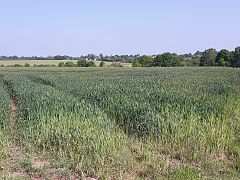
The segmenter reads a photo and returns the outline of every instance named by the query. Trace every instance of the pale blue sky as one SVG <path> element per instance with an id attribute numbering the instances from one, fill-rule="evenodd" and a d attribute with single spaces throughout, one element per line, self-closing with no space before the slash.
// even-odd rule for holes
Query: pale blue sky
<path id="1" fill-rule="evenodd" d="M 90 53 L 117 54 L 157 54 L 168 51 L 179 53 L 193 52 L 213 47 L 217 49 L 226 48 L 231 50 L 240 45 L 240 25 L 239 21 L 240 13 L 240 0 L 129 0 L 0 0 L 0 55 L 16 55 L 23 56 L 40 55 L 44 56 L 62 54 L 77 56 Z"/>

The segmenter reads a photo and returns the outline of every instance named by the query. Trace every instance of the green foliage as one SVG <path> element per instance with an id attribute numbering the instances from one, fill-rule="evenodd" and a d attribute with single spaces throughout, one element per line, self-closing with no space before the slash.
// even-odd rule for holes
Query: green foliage
<path id="1" fill-rule="evenodd" d="M 150 67 L 152 65 L 153 59 L 154 58 L 145 55 L 143 56 L 141 56 L 135 60 L 134 59 L 133 66 L 134 67 Z"/>
<path id="2" fill-rule="evenodd" d="M 234 59 L 233 66 L 236 67 L 240 67 L 240 47 L 237 47 L 235 50 L 234 55 Z"/>
<path id="3" fill-rule="evenodd" d="M 166 52 L 168 53 L 164 53 L 160 55 L 159 55 L 155 58 L 153 62 L 153 66 L 158 67 L 156 66 L 163 67 L 168 67 L 181 66 L 181 61 L 179 57 L 176 56 L 178 55 L 170 53 Z"/>
<path id="4" fill-rule="evenodd" d="M 215 61 L 217 56 L 217 51 L 215 49 L 211 48 L 209 49 L 204 51 L 200 59 L 200 66 L 212 66 L 216 65 Z"/>
<path id="5" fill-rule="evenodd" d="M 65 66 L 64 62 L 60 62 L 58 65 L 58 67 L 64 67 Z"/>
<path id="6" fill-rule="evenodd" d="M 141 56 L 135 60 L 134 59 L 133 66 L 134 67 L 153 67 L 151 66 L 160 67 L 169 67 L 186 66 L 199 66 L 200 62 L 200 58 L 197 56 L 195 56 L 191 58 L 182 58 L 186 56 L 185 55 L 181 55 L 179 56 L 173 53 L 174 54 L 168 53 L 164 53 L 155 57 L 149 56 Z M 187 57 L 191 55 L 186 55 Z"/>
<path id="7" fill-rule="evenodd" d="M 193 57 L 191 61 L 192 65 L 195 66 L 199 66 L 200 64 L 200 59 L 197 55 L 196 57 Z"/>
<path id="8" fill-rule="evenodd" d="M 100 67 L 105 67 L 105 62 L 102 61 L 100 64 Z"/>
<path id="9" fill-rule="evenodd" d="M 70 62 L 66 62 L 64 66 L 67 67 L 76 67 L 77 66 L 74 62 L 68 61 Z"/>
<path id="10" fill-rule="evenodd" d="M 23 67 L 23 65 L 18 64 L 14 64 L 13 67 Z"/>
<path id="11" fill-rule="evenodd" d="M 77 62 L 77 66 L 80 67 L 96 67 L 96 65 L 94 61 L 80 60 Z"/>
<path id="12" fill-rule="evenodd" d="M 216 65 L 223 66 L 230 66 L 233 62 L 234 55 L 233 53 L 228 51 L 229 50 L 223 49 L 219 52 L 218 53 L 216 57 Z"/>
<path id="13" fill-rule="evenodd" d="M 88 64 L 87 68 L 88 67 L 96 67 L 96 65 L 94 61 L 89 61 Z"/>
<path id="14" fill-rule="evenodd" d="M 134 67 L 143 67 L 142 64 L 141 64 L 136 60 L 135 60 L 132 65 Z"/>

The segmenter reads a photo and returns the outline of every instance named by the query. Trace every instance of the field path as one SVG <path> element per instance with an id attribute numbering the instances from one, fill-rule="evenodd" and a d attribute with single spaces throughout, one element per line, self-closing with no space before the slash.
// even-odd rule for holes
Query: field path
<path id="1" fill-rule="evenodd" d="M 38 156 L 37 154 L 33 153 L 29 154 L 15 142 L 14 141 L 14 137 L 16 134 L 16 122 L 18 118 L 18 101 L 16 97 L 13 89 L 11 85 L 11 82 L 5 81 L 4 82 L 5 90 L 6 90 L 10 97 L 10 108 L 11 110 L 10 117 L 7 123 L 6 128 L 8 131 L 13 140 L 10 146 L 10 156 L 8 161 L 9 165 L 9 178 L 14 179 L 22 179 L 43 180 L 47 179 L 56 180 L 63 180 L 68 179 L 73 180 L 78 179 L 77 177 L 70 174 L 67 174 L 64 169 L 55 168 L 51 163 Z"/>

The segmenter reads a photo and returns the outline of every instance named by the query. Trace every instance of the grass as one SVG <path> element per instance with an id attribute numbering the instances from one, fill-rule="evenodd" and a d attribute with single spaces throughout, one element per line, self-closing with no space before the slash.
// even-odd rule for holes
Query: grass
<path id="1" fill-rule="evenodd" d="M 240 126 L 240 73 L 239 69 L 223 68 L 146 68 L 134 69 L 116 68 L 110 69 L 102 68 L 3 68 L 0 74 L 3 80 L 10 83 L 14 93 L 19 102 L 19 117 L 16 123 L 16 134 L 15 139 L 20 145 L 39 153 L 45 154 L 60 162 L 66 168 L 82 177 L 94 177 L 104 179 L 110 178 L 123 179 L 174 179 L 239 178 L 240 136 L 239 132 Z"/>

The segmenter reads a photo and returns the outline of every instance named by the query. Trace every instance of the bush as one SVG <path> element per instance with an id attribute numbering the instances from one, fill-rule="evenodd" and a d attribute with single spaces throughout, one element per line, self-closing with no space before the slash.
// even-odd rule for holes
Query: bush
<path id="1" fill-rule="evenodd" d="M 96 66 L 95 62 L 91 61 L 89 61 L 88 64 L 87 68 L 88 67 L 96 67 Z"/>
<path id="2" fill-rule="evenodd" d="M 161 67 L 172 67 L 181 66 L 181 60 L 183 60 L 179 58 L 176 54 L 168 53 L 164 53 L 160 55 L 159 55 L 155 58 L 153 62 L 153 66 L 158 67 L 158 66 Z"/>
<path id="3" fill-rule="evenodd" d="M 100 64 L 100 67 L 105 67 L 105 62 L 102 61 Z"/>
<path id="4" fill-rule="evenodd" d="M 149 56 L 143 55 L 145 56 L 142 56 L 138 58 L 135 60 L 134 59 L 133 66 L 134 67 L 150 67 L 153 61 L 153 58 Z"/>
<path id="5" fill-rule="evenodd" d="M 77 62 L 77 66 L 80 67 L 96 67 L 96 66 L 95 62 L 91 61 L 84 60 L 80 60 Z"/>
<path id="6" fill-rule="evenodd" d="M 18 64 L 14 64 L 13 67 L 24 67 L 22 65 Z"/>
<path id="7" fill-rule="evenodd" d="M 29 63 L 25 63 L 24 67 L 30 67 L 30 64 Z"/>
<path id="8" fill-rule="evenodd" d="M 64 65 L 65 67 L 64 62 L 60 62 L 58 65 L 58 67 L 64 67 Z"/>

